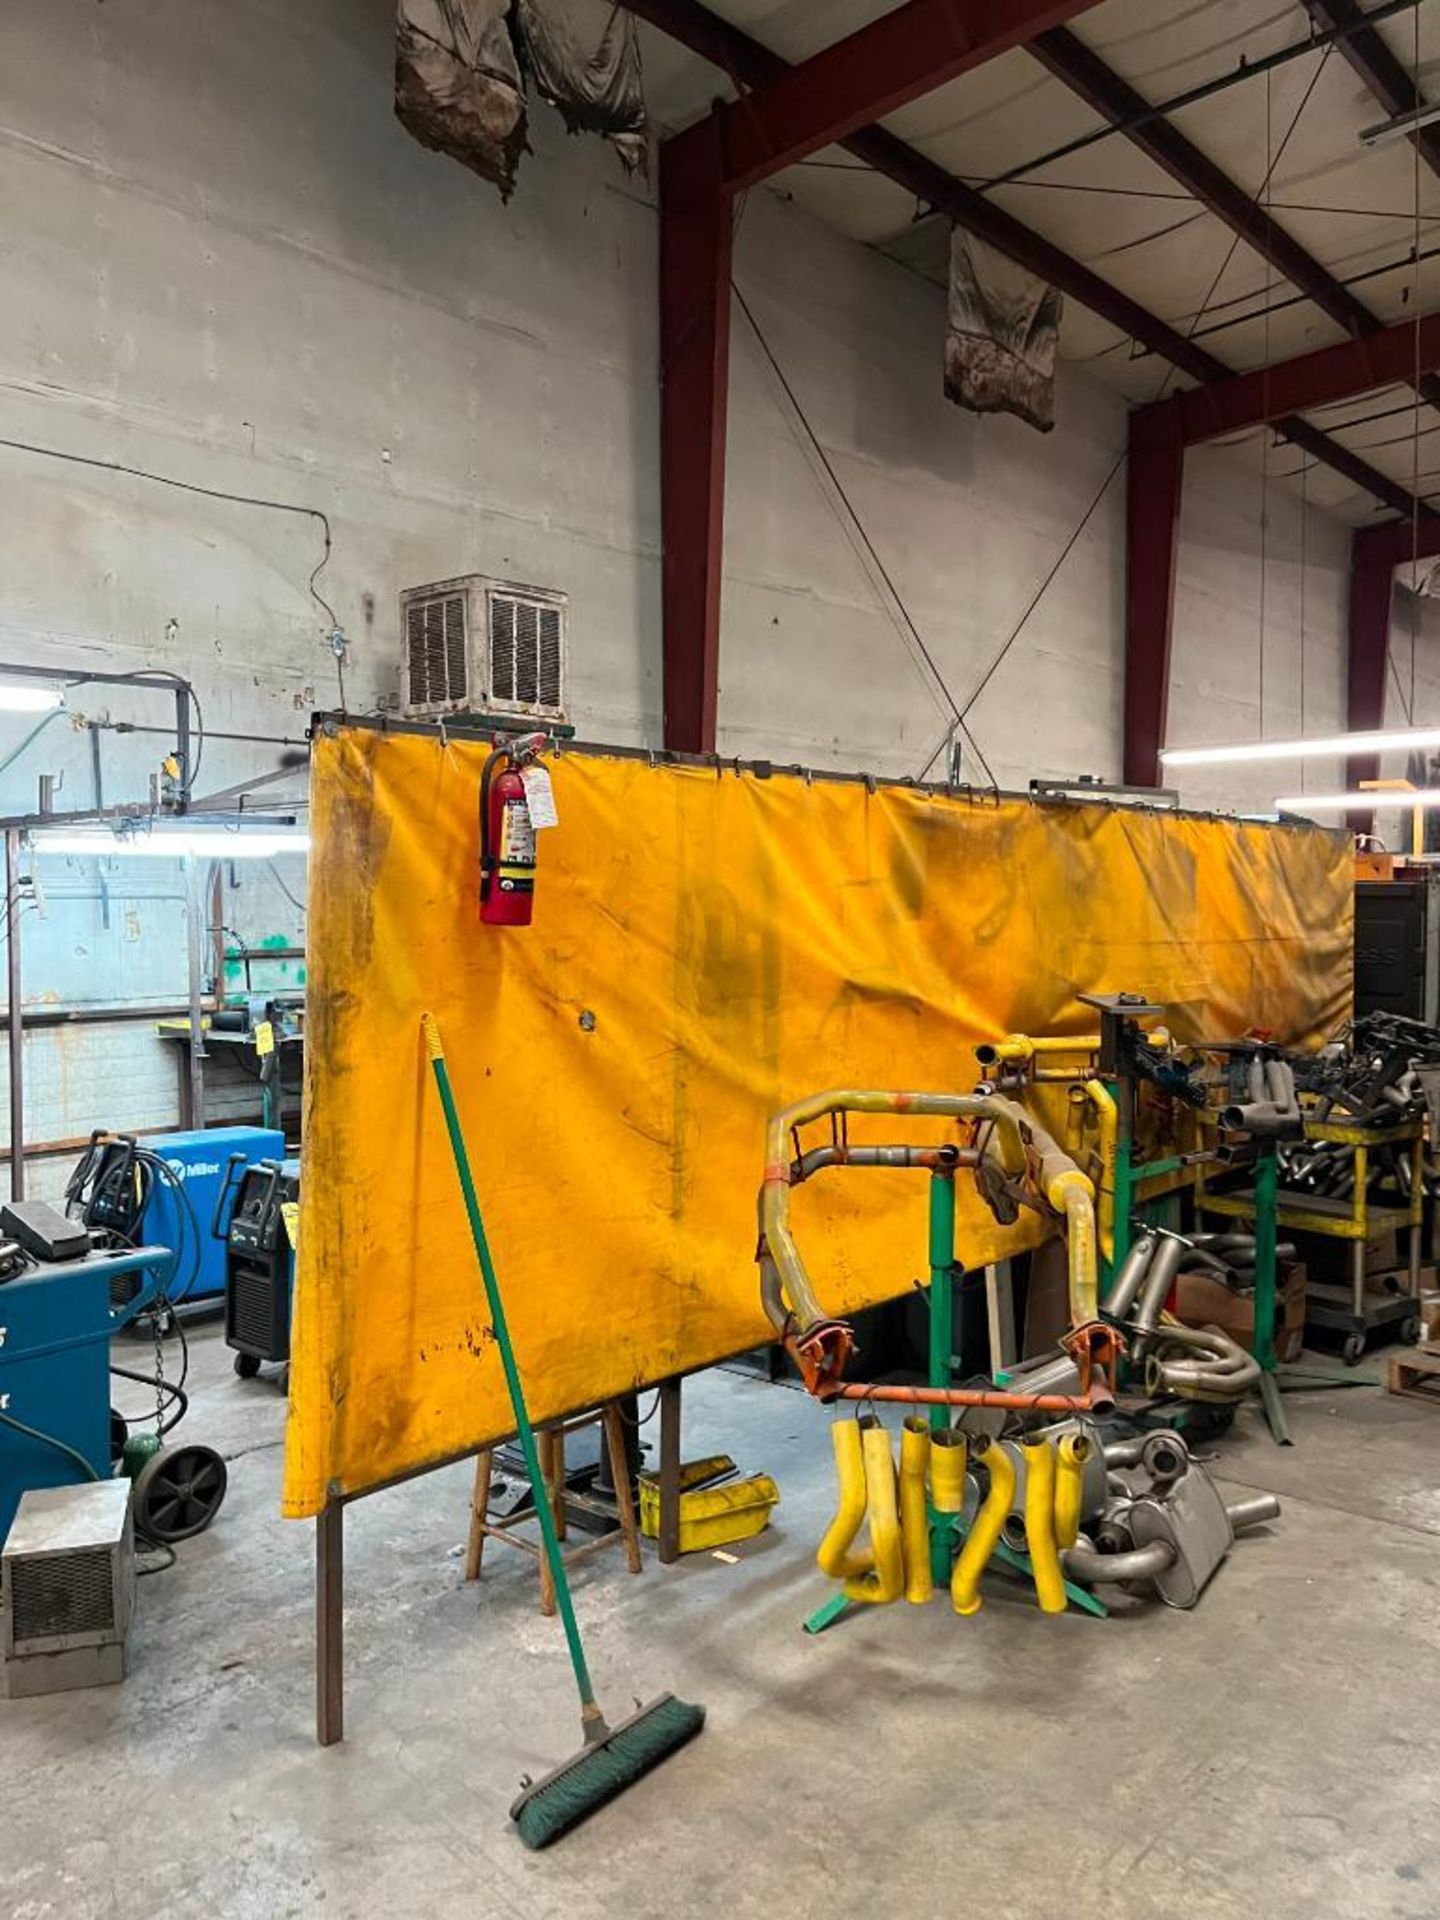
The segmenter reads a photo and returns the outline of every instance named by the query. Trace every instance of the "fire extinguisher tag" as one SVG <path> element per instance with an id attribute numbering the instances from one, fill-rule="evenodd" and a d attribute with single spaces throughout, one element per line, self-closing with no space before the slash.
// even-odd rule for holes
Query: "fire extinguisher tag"
<path id="1" fill-rule="evenodd" d="M 545 767 L 532 763 L 521 770 L 531 825 L 535 831 L 558 826 L 559 820 L 550 774 Z"/>

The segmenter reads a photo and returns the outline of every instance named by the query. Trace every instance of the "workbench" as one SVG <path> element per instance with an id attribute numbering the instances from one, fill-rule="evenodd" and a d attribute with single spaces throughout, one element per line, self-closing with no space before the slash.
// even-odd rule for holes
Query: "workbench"
<path id="1" fill-rule="evenodd" d="M 303 1051 L 303 1033 L 274 1030 L 272 1052 L 261 1053 L 254 1030 L 217 1030 L 208 1016 L 202 1019 L 203 1050 L 207 1057 L 230 1060 L 260 1086 L 263 1126 L 282 1129 L 287 1066 L 294 1068 L 290 1088 L 298 1094 Z M 194 1113 L 188 1060 L 192 1044 L 190 1019 L 181 1017 L 156 1022 L 157 1037 L 177 1047 L 181 1125 L 186 1129 L 206 1125 L 204 1113 Z"/>
<path id="2" fill-rule="evenodd" d="M 1348 1289 L 1312 1282 L 1307 1291 L 1307 1323 L 1346 1334 L 1345 1359 L 1353 1365 L 1362 1355 L 1367 1334 L 1379 1326 L 1399 1323 L 1404 1339 L 1418 1338 L 1420 1275 L 1424 1199 L 1425 1121 L 1423 1115 L 1379 1127 L 1350 1120 L 1307 1118 L 1303 1123 L 1303 1139 L 1349 1147 L 1353 1154 L 1353 1192 L 1347 1199 L 1276 1189 L 1276 1222 L 1281 1229 L 1349 1242 L 1351 1275 Z M 1366 1241 L 1388 1230 L 1409 1231 L 1407 1291 L 1381 1294 L 1366 1288 Z M 1391 1204 L 1376 1204 L 1368 1197 L 1369 1151 L 1382 1145 L 1409 1149 L 1411 1169 L 1410 1194 Z M 1206 1187 L 1203 1165 L 1198 1172 L 1195 1193 L 1197 1211 L 1253 1222 L 1257 1217 L 1254 1188 L 1217 1193 Z"/>

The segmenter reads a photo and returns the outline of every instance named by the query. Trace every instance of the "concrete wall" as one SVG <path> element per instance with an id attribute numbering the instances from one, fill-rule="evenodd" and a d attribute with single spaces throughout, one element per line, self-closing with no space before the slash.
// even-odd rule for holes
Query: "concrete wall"
<path id="1" fill-rule="evenodd" d="M 0 327 L 0 437 L 275 505 L 250 505 L 0 445 L 0 657 L 71 669 L 165 667 L 195 679 L 208 723 L 203 789 L 282 766 L 311 709 L 338 697 L 328 618 L 306 585 L 324 550 L 323 512 L 334 544 L 318 583 L 350 641 L 346 694 L 358 710 L 392 697 L 398 681 L 396 596 L 403 586 L 474 569 L 565 588 L 572 598 L 572 707 L 585 738 L 658 744 L 661 709 L 654 191 L 626 180 L 600 142 L 569 139 L 541 105 L 512 205 L 456 165 L 422 151 L 392 119 L 390 0 L 9 1 L 0 74 L 0 149 L 9 185 Z M 899 267 L 827 232 L 772 193 L 750 195 L 737 242 L 736 278 L 794 398 L 736 311 L 720 715 L 723 751 L 918 775 L 947 737 L 950 695 L 965 707 L 1052 568 L 1055 577 L 969 715 L 982 751 L 1001 782 L 1120 769 L 1124 407 L 1082 374 L 1062 369 L 1055 433 L 961 415 L 940 397 L 941 294 Z M 1177 740 L 1258 731 L 1259 484 L 1228 454 L 1193 458 L 1180 563 L 1172 733 Z M 173 865 L 110 868 L 105 903 L 94 863 L 49 861 L 23 919 L 28 1003 L 168 1002 L 184 992 L 184 944 Z M 99 1121 L 163 1124 L 173 1068 L 143 1024 L 31 1039 L 29 1135 L 57 1139 Z M 1345 533 L 1315 513 L 1306 522 L 1306 725 L 1340 719 Z M 1267 732 L 1298 726 L 1299 508 L 1272 488 L 1267 546 Z M 62 806 L 92 797 L 91 737 L 62 718 L 8 764 L 27 727 L 0 715 L 0 808 L 29 809 L 40 770 L 63 775 Z M 251 941 L 299 942 L 304 918 L 263 869 L 224 896 L 223 920 Z M 164 734 L 100 734 L 106 799 L 142 798 Z M 68 703 L 92 719 L 167 726 L 162 697 L 88 688 Z M 1234 805 L 1271 789 L 1187 782 L 1187 798 Z M 838 492 L 851 499 L 879 557 L 864 551 Z M 933 659 L 924 664 L 882 566 Z M 827 451 L 833 479 L 801 426 L 802 413 Z"/>

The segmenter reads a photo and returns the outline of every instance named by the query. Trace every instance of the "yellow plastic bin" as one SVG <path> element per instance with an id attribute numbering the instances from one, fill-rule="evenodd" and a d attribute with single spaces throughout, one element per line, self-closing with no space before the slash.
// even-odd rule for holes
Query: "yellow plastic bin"
<path id="1" fill-rule="evenodd" d="M 765 1528 L 780 1496 L 775 1482 L 769 1475 L 760 1473 L 714 1485 L 701 1484 L 735 1472 L 735 1463 L 729 1455 L 709 1456 L 681 1465 L 679 1548 L 682 1553 L 717 1547 L 755 1536 Z M 658 1538 L 660 1511 L 659 1475 L 647 1472 L 638 1475 L 641 1532 L 648 1538 Z"/>

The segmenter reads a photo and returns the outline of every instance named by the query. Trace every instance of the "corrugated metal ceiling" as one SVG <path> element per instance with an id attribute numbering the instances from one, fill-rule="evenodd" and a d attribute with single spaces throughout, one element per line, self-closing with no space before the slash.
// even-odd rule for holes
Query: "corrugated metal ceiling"
<path id="1" fill-rule="evenodd" d="M 1440 180 L 1406 140 L 1364 148 L 1358 135 L 1388 116 L 1337 47 L 1312 51 L 1173 113 L 1173 124 L 1385 323 L 1440 305 Z M 1343 338 L 1343 330 L 1122 134 L 1112 131 L 1096 143 L 991 191 L 999 205 L 1236 369 L 1259 366 Z M 1308 38 L 1310 20 L 1297 0 L 1107 0 L 1079 17 L 1074 34 L 1151 103 L 1162 101 Z M 910 105 L 883 124 L 970 185 L 983 185 L 1106 123 L 1029 52 L 1015 51 Z M 838 147 L 777 175 L 773 183 L 830 226 L 943 283 L 949 229 Z M 1418 473 L 1422 494 L 1440 487 L 1440 414 L 1395 390 L 1314 414 L 1315 423 L 1407 488 Z M 710 9 L 794 62 L 891 10 L 872 0 L 709 0 Z M 1062 326 L 1061 353 L 1137 402 L 1152 399 L 1178 376 L 1071 300 Z M 649 108 L 665 130 L 677 130 L 735 89 L 716 69 L 649 27 L 642 27 Z M 1427 98 L 1440 96 L 1440 6 L 1420 4 L 1376 29 Z M 1375 503 L 1326 468 L 1311 469 L 1310 496 L 1360 522 L 1374 517 Z M 1270 456 L 1273 470 L 1297 469 L 1300 456 L 1291 448 Z"/>

